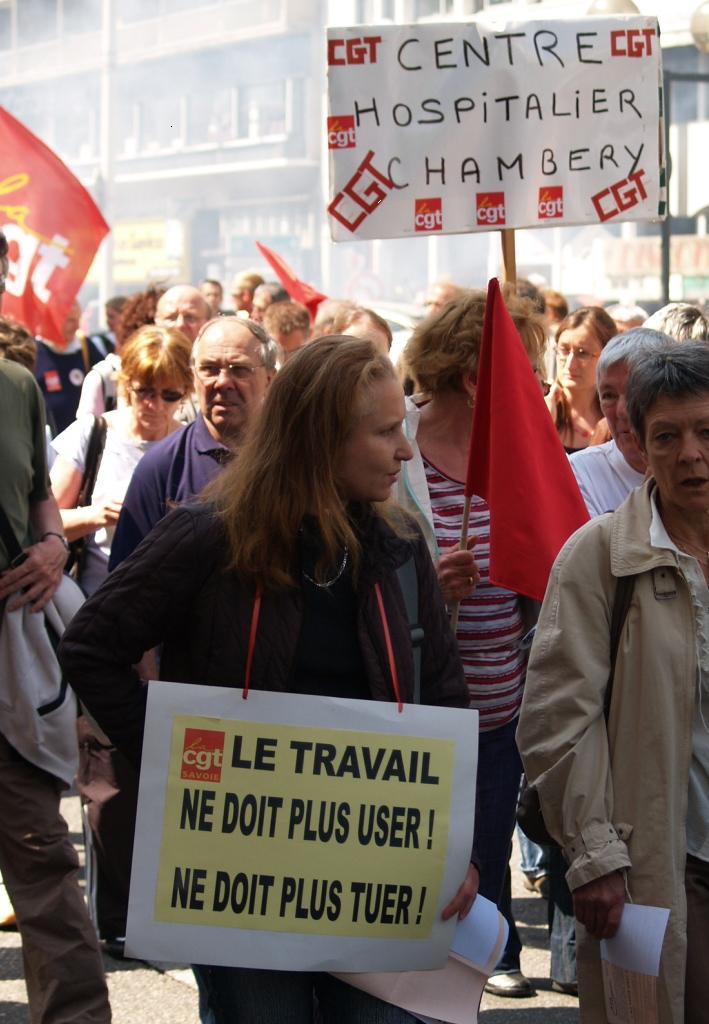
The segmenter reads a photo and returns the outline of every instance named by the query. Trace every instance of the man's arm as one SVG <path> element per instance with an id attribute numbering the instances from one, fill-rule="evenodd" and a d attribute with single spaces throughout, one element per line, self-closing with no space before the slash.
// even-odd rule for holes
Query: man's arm
<path id="1" fill-rule="evenodd" d="M 164 450 L 154 450 L 147 453 L 136 467 L 127 490 L 113 537 L 109 561 L 109 572 L 113 570 L 128 558 L 152 529 L 166 514 L 166 494 L 167 480 L 172 453 L 165 454 Z"/>
<path id="2" fill-rule="evenodd" d="M 50 494 L 47 498 L 32 503 L 30 507 L 30 519 L 34 535 L 41 539 L 26 549 L 26 559 L 15 568 L 8 569 L 0 575 L 0 600 L 15 594 L 8 606 L 9 611 L 30 603 L 32 612 L 40 612 L 52 597 L 59 586 L 67 559 L 67 551 L 61 539 L 65 534 L 55 498 Z"/>

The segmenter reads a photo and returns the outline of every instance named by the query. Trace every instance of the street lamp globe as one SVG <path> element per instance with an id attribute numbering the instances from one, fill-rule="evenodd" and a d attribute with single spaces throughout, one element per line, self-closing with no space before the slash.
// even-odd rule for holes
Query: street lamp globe
<path id="1" fill-rule="evenodd" d="M 693 13 L 690 23 L 690 32 L 695 45 L 702 53 L 709 53 L 709 2 L 704 1 Z"/>
<path id="2" fill-rule="evenodd" d="M 640 14 L 639 7 L 631 0 L 595 0 L 588 9 L 587 14 L 593 15 Z"/>

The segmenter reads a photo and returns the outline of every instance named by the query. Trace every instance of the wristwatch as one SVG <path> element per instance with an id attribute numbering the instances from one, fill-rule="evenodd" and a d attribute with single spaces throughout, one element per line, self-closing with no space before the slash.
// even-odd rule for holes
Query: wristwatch
<path id="1" fill-rule="evenodd" d="M 58 538 L 64 546 L 67 556 L 70 552 L 70 547 L 69 543 L 64 535 L 54 531 L 47 531 L 41 536 L 40 541 L 43 541 L 47 538 L 51 536 Z"/>

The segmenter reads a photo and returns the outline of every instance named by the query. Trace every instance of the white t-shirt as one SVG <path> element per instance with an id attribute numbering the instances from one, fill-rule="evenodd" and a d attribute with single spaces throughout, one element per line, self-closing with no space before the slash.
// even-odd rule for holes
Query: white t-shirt
<path id="1" fill-rule="evenodd" d="M 617 509 L 627 497 L 632 490 L 644 483 L 645 476 L 631 467 L 627 462 L 613 440 L 612 440 L 601 445 L 588 447 L 579 452 L 573 454 L 568 458 L 589 513 L 592 518 Z"/>
<path id="2" fill-rule="evenodd" d="M 120 357 L 115 353 L 109 353 L 105 359 L 96 364 L 87 374 L 83 382 L 81 394 L 76 415 L 78 419 L 87 414 L 101 416 L 105 411 L 103 374 L 112 375 L 112 393 L 117 394 L 117 379 L 121 366 Z M 118 401 L 119 405 L 124 403 Z"/>
<path id="3" fill-rule="evenodd" d="M 111 425 L 111 417 L 107 417 L 108 429 L 91 503 L 97 505 L 110 501 L 122 501 L 136 467 L 143 455 L 155 442 L 137 442 L 123 438 L 117 429 Z M 114 528 L 102 528 L 86 538 L 86 551 L 83 570 L 79 582 L 87 594 L 93 593 L 107 576 L 107 569 Z M 94 417 L 88 414 L 78 419 L 52 441 L 51 445 L 55 453 L 77 469 L 83 474 Z"/>

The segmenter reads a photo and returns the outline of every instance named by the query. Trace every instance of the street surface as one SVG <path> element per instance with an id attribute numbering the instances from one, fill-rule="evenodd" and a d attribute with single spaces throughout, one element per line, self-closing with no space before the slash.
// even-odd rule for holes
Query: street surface
<path id="1" fill-rule="evenodd" d="M 550 989 L 545 900 L 526 892 L 522 886 L 519 871 L 513 869 L 513 906 L 524 949 L 522 955 L 522 968 L 537 989 L 537 996 L 525 999 L 503 999 L 485 995 L 479 1020 L 486 1024 L 579 1024 L 578 1000 L 553 993 Z M 198 1024 L 197 993 L 191 970 L 175 965 L 152 965 L 139 961 L 118 961 L 106 956 L 105 960 L 114 1024 Z M 19 936 L 14 932 L 0 932 L 0 1024 L 29 1024 L 23 976 Z M 81 858 L 83 849 L 78 798 L 70 796 L 63 801 L 62 808 Z M 518 852 L 515 848 L 513 864 L 518 862 Z"/>

